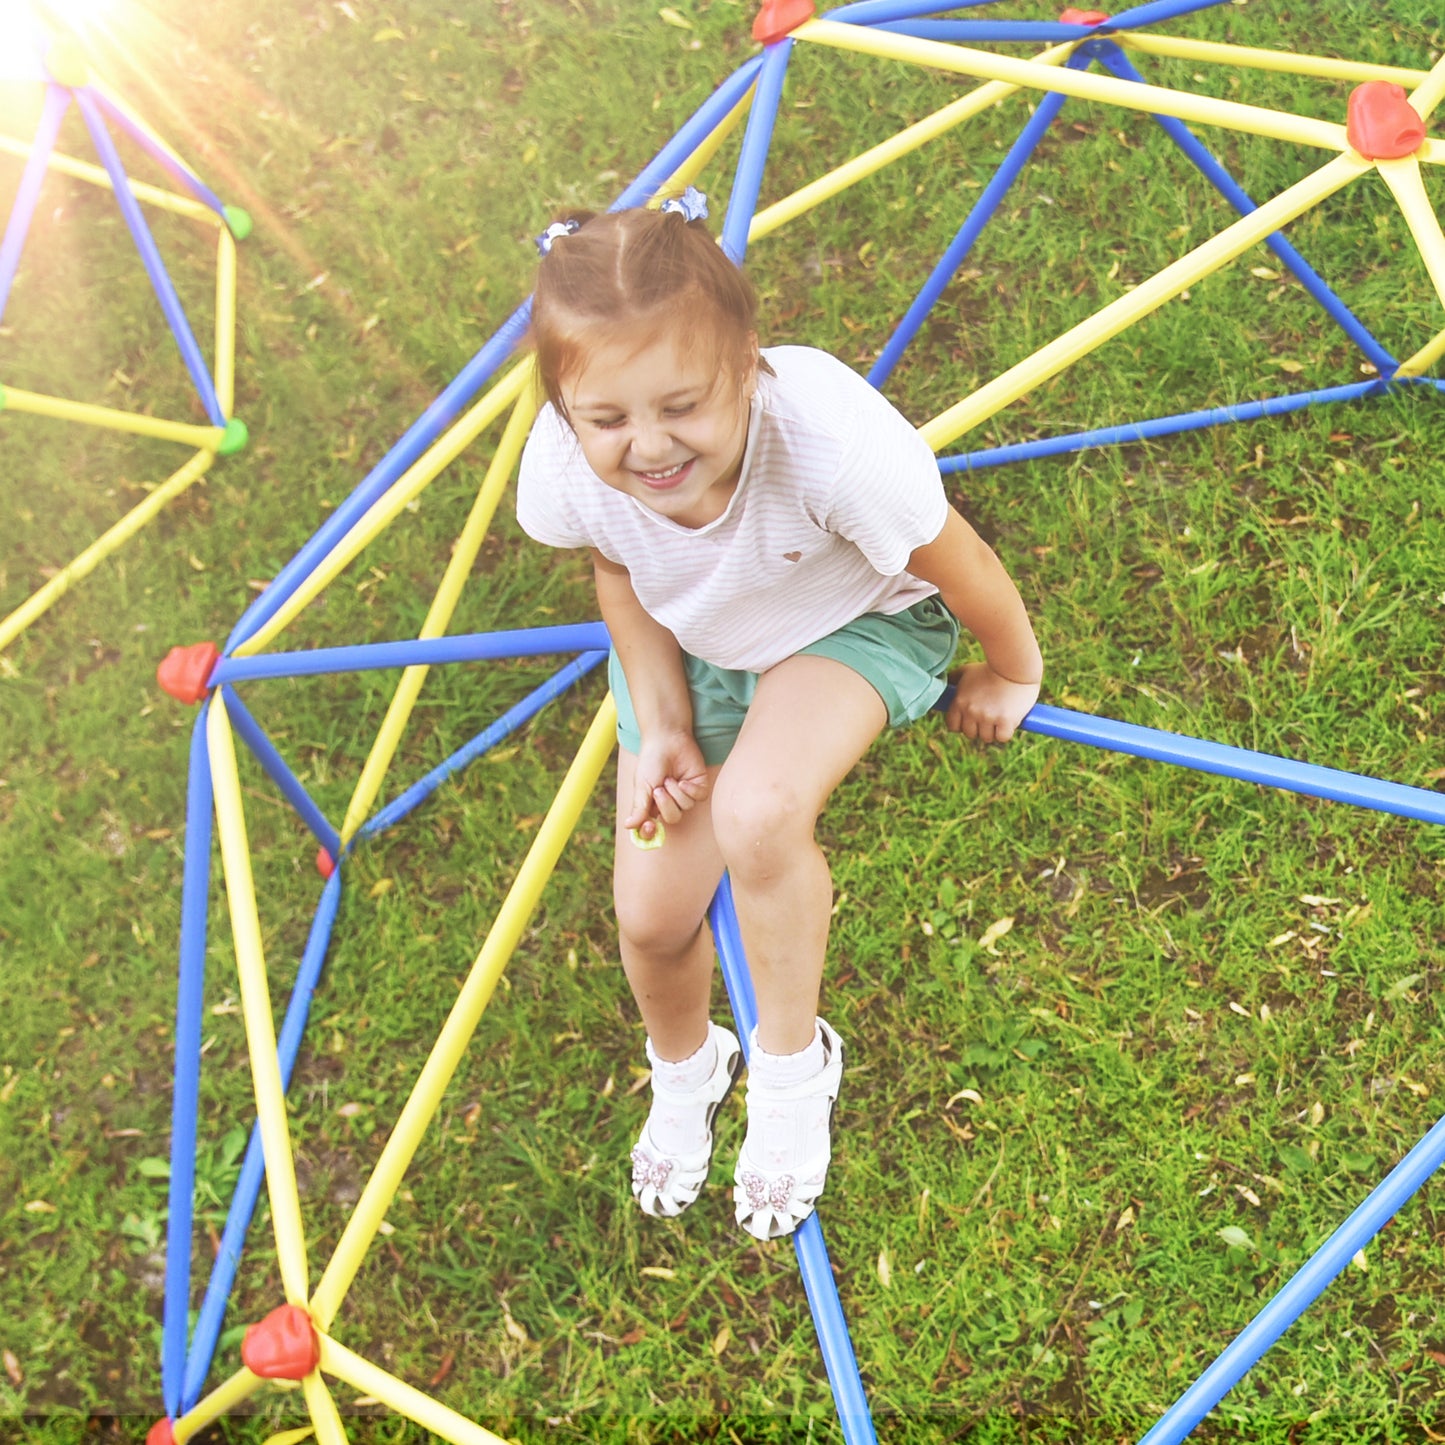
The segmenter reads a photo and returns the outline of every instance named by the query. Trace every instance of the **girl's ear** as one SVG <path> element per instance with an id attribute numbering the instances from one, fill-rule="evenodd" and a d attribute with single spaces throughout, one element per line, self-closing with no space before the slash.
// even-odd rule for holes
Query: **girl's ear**
<path id="1" fill-rule="evenodd" d="M 749 331 L 749 359 L 741 380 L 741 392 L 744 400 L 750 402 L 756 390 L 758 374 L 761 360 L 758 337 L 756 331 Z"/>

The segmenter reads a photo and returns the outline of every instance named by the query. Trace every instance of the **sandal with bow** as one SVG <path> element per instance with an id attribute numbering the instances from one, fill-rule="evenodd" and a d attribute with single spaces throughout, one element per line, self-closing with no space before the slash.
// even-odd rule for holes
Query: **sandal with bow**
<path id="1" fill-rule="evenodd" d="M 824 1066 L 810 1078 L 792 1086 L 776 1088 L 761 1084 L 751 1075 L 745 1092 L 750 1126 L 736 1166 L 734 1194 L 735 1219 L 746 1232 L 762 1241 L 790 1235 L 812 1213 L 824 1187 L 831 1156 L 831 1123 L 842 1076 L 843 1049 L 840 1037 L 825 1020 L 818 1019 L 824 1050 Z M 803 1159 L 794 1163 L 775 1150 L 770 1156 L 763 1143 L 770 1122 L 786 1133 L 793 1129 L 797 1103 L 817 1100 L 817 1119 L 810 1129 Z"/>
<path id="2" fill-rule="evenodd" d="M 742 1071 L 744 1061 L 738 1038 L 729 1030 L 710 1021 L 709 1029 L 716 1046 L 716 1062 L 710 1078 L 698 1089 L 676 1093 L 657 1084 L 659 1061 L 647 1043 L 648 1057 L 653 1066 L 652 1108 L 636 1145 L 631 1152 L 633 1194 L 644 1213 L 654 1217 L 675 1217 L 695 1201 L 709 1172 L 713 1146 L 712 1123 L 718 1109 L 730 1093 Z M 668 1154 L 654 1143 L 651 1127 L 653 1117 L 674 1110 L 693 1109 L 705 1107 L 705 1142 L 697 1151 L 684 1155 Z"/>

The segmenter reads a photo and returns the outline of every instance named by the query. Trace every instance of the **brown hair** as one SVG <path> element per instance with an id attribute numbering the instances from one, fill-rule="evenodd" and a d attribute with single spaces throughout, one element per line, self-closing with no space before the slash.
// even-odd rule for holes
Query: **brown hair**
<path id="1" fill-rule="evenodd" d="M 749 280 L 728 258 L 701 221 L 687 221 L 679 214 L 639 208 L 599 214 L 585 211 L 565 213 L 558 220 L 578 225 L 576 230 L 556 237 L 539 267 L 529 337 L 536 354 L 540 387 L 564 419 L 568 416 L 560 394 L 561 382 L 581 371 L 592 349 L 624 336 L 646 343 L 674 325 L 688 354 L 710 353 L 723 373 L 740 382 L 757 362 L 755 331 L 757 297 Z"/>

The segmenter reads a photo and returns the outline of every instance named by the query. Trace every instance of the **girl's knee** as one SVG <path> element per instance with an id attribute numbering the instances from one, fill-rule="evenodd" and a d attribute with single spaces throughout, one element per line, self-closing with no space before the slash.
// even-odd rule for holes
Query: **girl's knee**
<path id="1" fill-rule="evenodd" d="M 781 779 L 770 782 L 735 783 L 717 788 L 713 800 L 714 832 L 726 864 L 735 875 L 769 875 L 778 872 L 786 858 L 811 842 L 816 819 L 815 810 Z"/>
<path id="2" fill-rule="evenodd" d="M 662 959 L 687 954 L 703 924 L 703 917 L 694 910 L 680 908 L 675 898 L 658 895 L 650 891 L 631 891 L 618 888 L 614 893 L 614 906 L 619 933 L 625 944 L 634 952 L 652 958 Z"/>

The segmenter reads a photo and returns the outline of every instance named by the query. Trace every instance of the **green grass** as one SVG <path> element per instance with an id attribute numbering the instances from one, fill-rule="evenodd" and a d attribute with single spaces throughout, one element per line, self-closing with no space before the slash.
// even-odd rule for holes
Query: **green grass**
<path id="1" fill-rule="evenodd" d="M 825 1010 L 850 1044 L 824 1227 L 882 1441 L 1063 1442 L 1137 1439 L 1437 1117 L 1444 1083 L 1437 992 L 1445 843 L 1431 828 L 1028 736 L 982 753 L 928 723 L 878 742 L 824 819 L 838 900 Z M 254 437 L 0 657 L 0 1434 L 28 1442 L 137 1437 L 160 1411 L 159 1334 L 188 713 L 157 690 L 153 667 L 172 644 L 224 637 L 243 609 L 527 292 L 535 234 L 558 206 L 605 203 L 751 50 L 751 4 L 702 0 L 672 7 L 604 0 L 188 8 L 165 0 L 128 32 L 151 82 L 114 57 L 120 88 L 258 229 L 240 248 L 237 407 Z M 742 1111 L 724 1113 L 714 1183 L 683 1221 L 645 1221 L 626 1197 L 626 1152 L 643 1115 L 641 1032 L 615 960 L 608 887 L 609 808 L 599 796 L 544 896 L 336 1325 L 339 1340 L 515 1440 L 808 1442 L 840 1440 L 791 1248 L 747 1242 L 731 1223 L 726 1184 Z M 951 480 L 950 492 L 1019 578 L 1045 648 L 1047 702 L 1437 788 L 1445 529 L 1436 495 L 1445 421 L 1438 397 L 1418 394 Z M 323 1267 L 601 694 L 598 677 L 356 855 L 291 1101 L 313 1279 Z M 920 423 L 1228 223 L 1228 212 L 1144 120 L 1071 103 L 888 387 Z M 1197 1432 L 1211 1442 L 1413 1441 L 1442 1433 L 1441 1223 L 1428 1185 Z M 979 429 L 1000 442 L 1358 379 L 1360 358 L 1262 247 Z M 1005 105 L 754 246 L 766 341 L 806 341 L 866 368 L 1015 134 L 1023 112 Z M 102 196 L 52 178 L 2 334 L 7 383 L 187 418 L 194 404 L 133 252 Z M 184 459 L 171 448 L 6 415 L 0 605 L 7 610 Z M 966 84 L 798 47 L 764 189 L 765 204 L 960 94 Z M 420 625 L 494 438 L 452 467 L 291 630 L 295 646 L 399 637 Z M 1406 355 L 1440 328 L 1440 308 L 1397 211 L 1372 180 L 1303 217 L 1290 236 L 1392 351 Z M 1311 7 L 1253 0 L 1177 21 L 1175 32 L 1421 67 L 1443 46 L 1426 0 Z M 256 684 L 246 700 L 328 813 L 339 818 L 391 692 L 390 676 Z M 197 1274 L 225 1212 L 251 1093 L 218 868 L 207 967 Z M 284 997 L 317 902 L 312 841 L 244 759 L 247 816 L 274 996 Z M 454 630 L 592 617 L 586 565 L 525 543 L 504 506 Z M 434 670 L 392 773 L 399 789 L 535 685 L 539 666 Z M 1347 87 L 1147 60 L 1148 77 L 1338 120 Z M 237 1368 L 240 1330 L 282 1300 L 263 1203 L 212 1380 Z M 199 336 L 210 334 L 214 258 L 200 231 L 176 222 L 157 234 Z M 1298 180 L 1319 158 L 1280 144 L 1224 137 L 1217 151 L 1260 197 Z M 294 1396 L 269 1392 L 215 1429 L 216 1439 L 257 1440 L 304 1417 Z M 355 1439 L 401 1442 L 421 1432 L 338 1391 Z M 703 182 L 721 215 L 737 138 Z M 31 101 L 5 96 L 6 124 L 34 125 Z M 6 206 L 19 168 L 0 160 Z"/>

